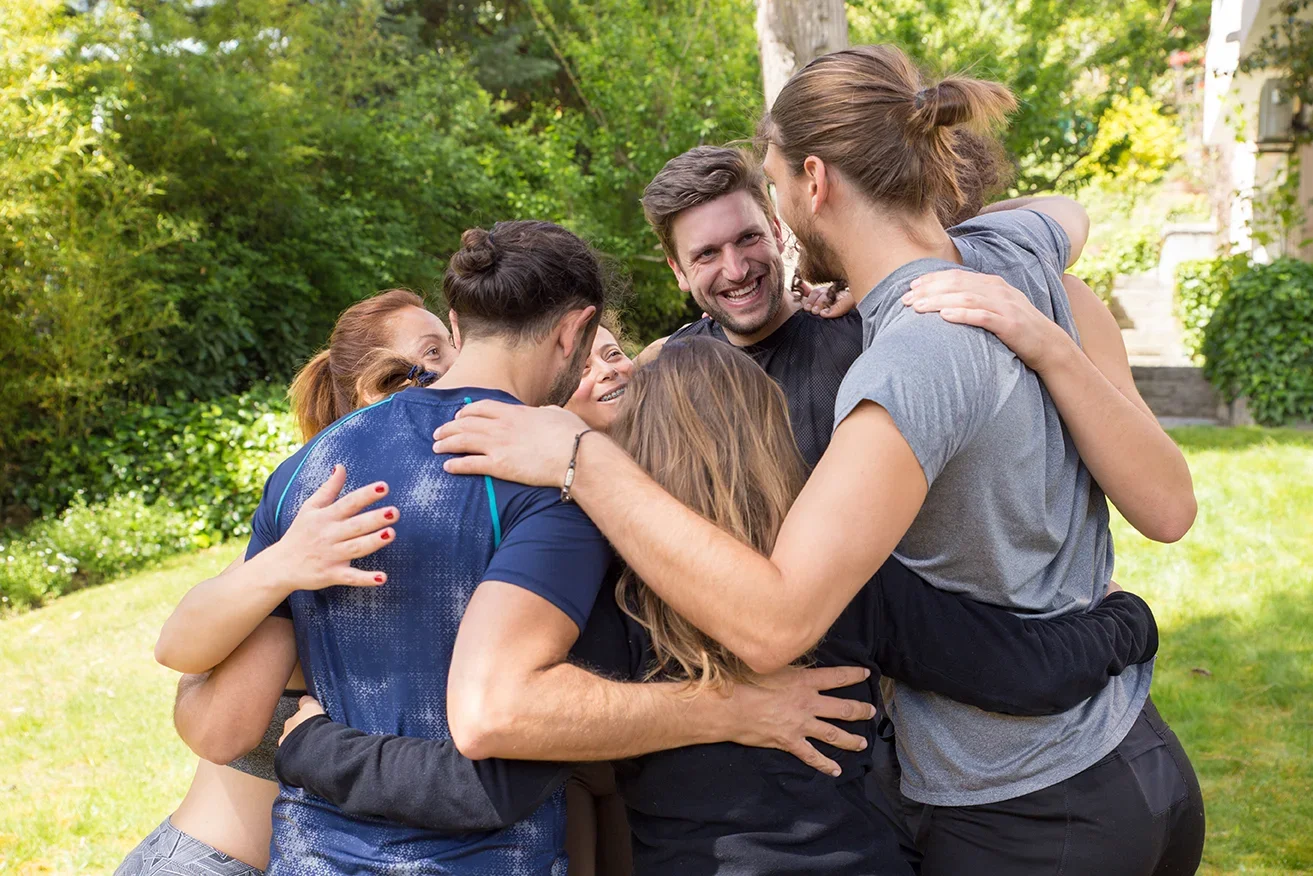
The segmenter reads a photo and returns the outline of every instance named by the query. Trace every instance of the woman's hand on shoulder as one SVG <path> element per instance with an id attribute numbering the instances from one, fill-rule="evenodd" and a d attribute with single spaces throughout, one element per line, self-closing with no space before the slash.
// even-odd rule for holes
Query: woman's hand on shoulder
<path id="1" fill-rule="evenodd" d="M 911 288 L 902 298 L 902 303 L 918 312 L 937 312 L 945 321 L 980 327 L 994 334 L 1034 371 L 1042 374 L 1056 353 L 1074 346 L 1074 341 L 1061 327 L 1035 307 L 1026 295 L 999 276 L 960 270 L 947 270 L 924 275 L 912 281 Z"/>

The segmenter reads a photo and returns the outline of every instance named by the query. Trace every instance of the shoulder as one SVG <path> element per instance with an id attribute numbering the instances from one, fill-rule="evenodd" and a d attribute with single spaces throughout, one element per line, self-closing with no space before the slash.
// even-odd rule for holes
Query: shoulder
<path id="1" fill-rule="evenodd" d="M 1027 253 L 1044 262 L 1057 264 L 1059 271 L 1066 265 L 1071 246 L 1070 241 L 1061 225 L 1045 214 L 1025 208 L 983 214 L 949 229 L 949 234 L 961 243 L 996 250 L 1006 247 Z M 980 265 L 985 271 L 998 266 Z"/>
<path id="2" fill-rule="evenodd" d="M 703 317 L 678 329 L 670 334 L 666 340 L 667 342 L 689 337 L 714 335 L 715 321 L 707 317 Z"/>

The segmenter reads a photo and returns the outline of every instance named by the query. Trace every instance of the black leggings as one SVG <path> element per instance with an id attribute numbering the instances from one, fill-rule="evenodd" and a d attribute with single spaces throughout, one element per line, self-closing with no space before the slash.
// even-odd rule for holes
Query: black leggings
<path id="1" fill-rule="evenodd" d="M 1199 784 L 1183 747 L 1149 701 L 1122 743 L 1101 761 L 1066 781 L 1016 799 L 978 806 L 950 807 L 923 806 L 915 810 L 911 826 L 924 857 L 920 869 L 921 876 L 1031 876 L 1038 873 L 1059 876 L 1185 876 L 1195 873 L 1200 863 L 1205 833 L 1204 807 Z"/>

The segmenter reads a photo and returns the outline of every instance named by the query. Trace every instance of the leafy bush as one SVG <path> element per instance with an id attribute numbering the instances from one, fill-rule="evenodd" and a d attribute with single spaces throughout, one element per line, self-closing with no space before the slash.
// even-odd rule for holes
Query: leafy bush
<path id="1" fill-rule="evenodd" d="M 1205 375 L 1228 401 L 1247 396 L 1251 412 L 1257 422 L 1272 426 L 1303 420 L 1313 420 L 1313 264 L 1284 257 L 1268 265 L 1256 265 L 1236 275 L 1222 292 L 1204 332 L 1203 349 Z"/>
<path id="2" fill-rule="evenodd" d="M 1237 274 L 1247 269 L 1250 263 L 1247 253 L 1213 259 L 1185 261 L 1178 266 L 1175 279 L 1176 294 L 1175 299 L 1176 315 L 1182 326 L 1186 351 L 1197 360 L 1202 359 L 1204 333 L 1215 309 Z"/>
<path id="3" fill-rule="evenodd" d="M 1157 228 L 1142 227 L 1134 230 L 1112 232 L 1100 241 L 1092 241 L 1082 255 L 1075 272 L 1105 301 L 1110 299 L 1116 280 L 1121 276 L 1143 273 L 1157 267 L 1161 251 L 1161 238 Z"/>
<path id="4" fill-rule="evenodd" d="M 194 524 L 169 501 L 147 504 L 140 495 L 129 494 L 91 505 L 80 495 L 68 509 L 57 518 L 38 521 L 21 534 L 0 535 L 0 612 L 36 605 L 49 598 L 136 570 L 158 559 L 198 546 Z"/>
<path id="5" fill-rule="evenodd" d="M 193 539 L 200 545 L 249 532 L 249 522 L 268 474 L 300 443 L 283 390 L 263 384 L 244 394 L 210 402 L 124 407 L 114 412 L 112 426 L 84 442 L 64 444 L 47 451 L 39 469 L 46 474 L 38 481 L 24 483 L 14 499 L 24 502 L 36 514 L 50 518 L 77 495 L 94 505 L 117 495 L 136 495 L 145 505 L 167 502 L 188 521 Z"/>

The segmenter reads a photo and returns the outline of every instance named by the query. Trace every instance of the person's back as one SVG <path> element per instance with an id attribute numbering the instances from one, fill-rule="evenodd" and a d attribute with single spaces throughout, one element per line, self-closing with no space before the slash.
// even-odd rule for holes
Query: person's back
<path id="1" fill-rule="evenodd" d="M 888 410 L 924 468 L 930 488 L 923 506 L 894 555 L 935 586 L 1038 618 L 1088 609 L 1105 595 L 1114 565 L 1106 499 L 1079 456 L 1053 402 L 1039 378 L 991 333 L 906 309 L 899 299 L 914 277 L 958 265 L 925 258 L 895 270 L 860 302 L 868 348 L 850 370 L 835 406 L 838 423 L 863 399 L 872 399 Z M 1102 758 L 1125 737 L 1148 697 L 1152 664 L 1130 667 L 1096 696 L 1065 714 L 1040 719 L 991 714 L 895 683 L 885 685 L 885 702 L 897 726 L 904 792 L 917 801 L 939 805 L 974 805 L 1013 798 L 1067 779 Z M 1069 333 L 1077 333 L 1061 282 L 1067 243 L 1062 230 L 1041 214 L 1020 210 L 982 216 L 951 230 L 966 268 L 1001 275 Z"/>
<path id="2" fill-rule="evenodd" d="M 556 225 L 531 221 L 499 223 L 491 231 L 469 229 L 443 278 L 460 357 L 434 386 L 410 388 L 339 419 L 279 468 L 268 483 L 253 528 L 252 553 L 279 539 L 337 465 L 345 466 L 349 489 L 370 488 L 395 506 L 395 523 L 374 537 L 392 542 L 367 560 L 379 586 L 296 591 L 288 601 L 299 655 L 314 695 L 330 717 L 367 733 L 445 740 L 476 758 L 483 714 L 458 693 L 462 675 L 451 671 L 464 641 L 457 636 L 470 604 L 491 590 L 548 610 L 564 641 L 583 627 L 613 556 L 608 545 L 578 506 L 563 502 L 559 491 L 448 473 L 432 451 L 434 433 L 475 400 L 559 405 L 574 391 L 605 297 L 600 267 L 585 243 Z M 354 873 L 564 875 L 564 789 L 543 780 L 558 768 L 508 762 L 494 780 L 500 785 L 529 788 L 542 805 L 502 830 L 482 833 L 441 833 L 379 818 L 348 815 L 336 806 L 302 790 L 283 786 L 275 806 L 270 875 Z"/>
<path id="3" fill-rule="evenodd" d="M 337 422 L 279 468 L 265 493 L 277 503 L 256 522 L 272 523 L 274 540 L 284 533 L 302 504 L 339 464 L 347 467 L 349 490 L 377 481 L 389 484 L 388 500 L 399 508 L 395 543 L 370 557 L 371 564 L 386 575 L 386 584 L 377 588 L 335 588 L 295 593 L 290 601 L 299 652 L 315 694 L 330 716 L 367 732 L 450 739 L 446 706 L 447 676 L 455 637 L 467 600 L 489 573 L 518 584 L 513 572 L 498 571 L 500 543 L 517 525 L 560 501 L 555 491 L 445 473 L 431 452 L 432 433 L 470 401 L 485 398 L 514 401 L 508 394 L 492 390 L 411 388 Z M 353 818 L 301 790 L 284 787 L 275 806 L 272 873 L 387 872 L 388 865 L 406 863 L 410 872 L 447 872 L 457 861 L 464 872 L 563 873 L 562 837 L 563 795 L 559 790 L 531 817 L 495 834 L 446 836 L 397 824 Z M 572 612 L 582 625 L 590 606 L 583 603 Z"/>

